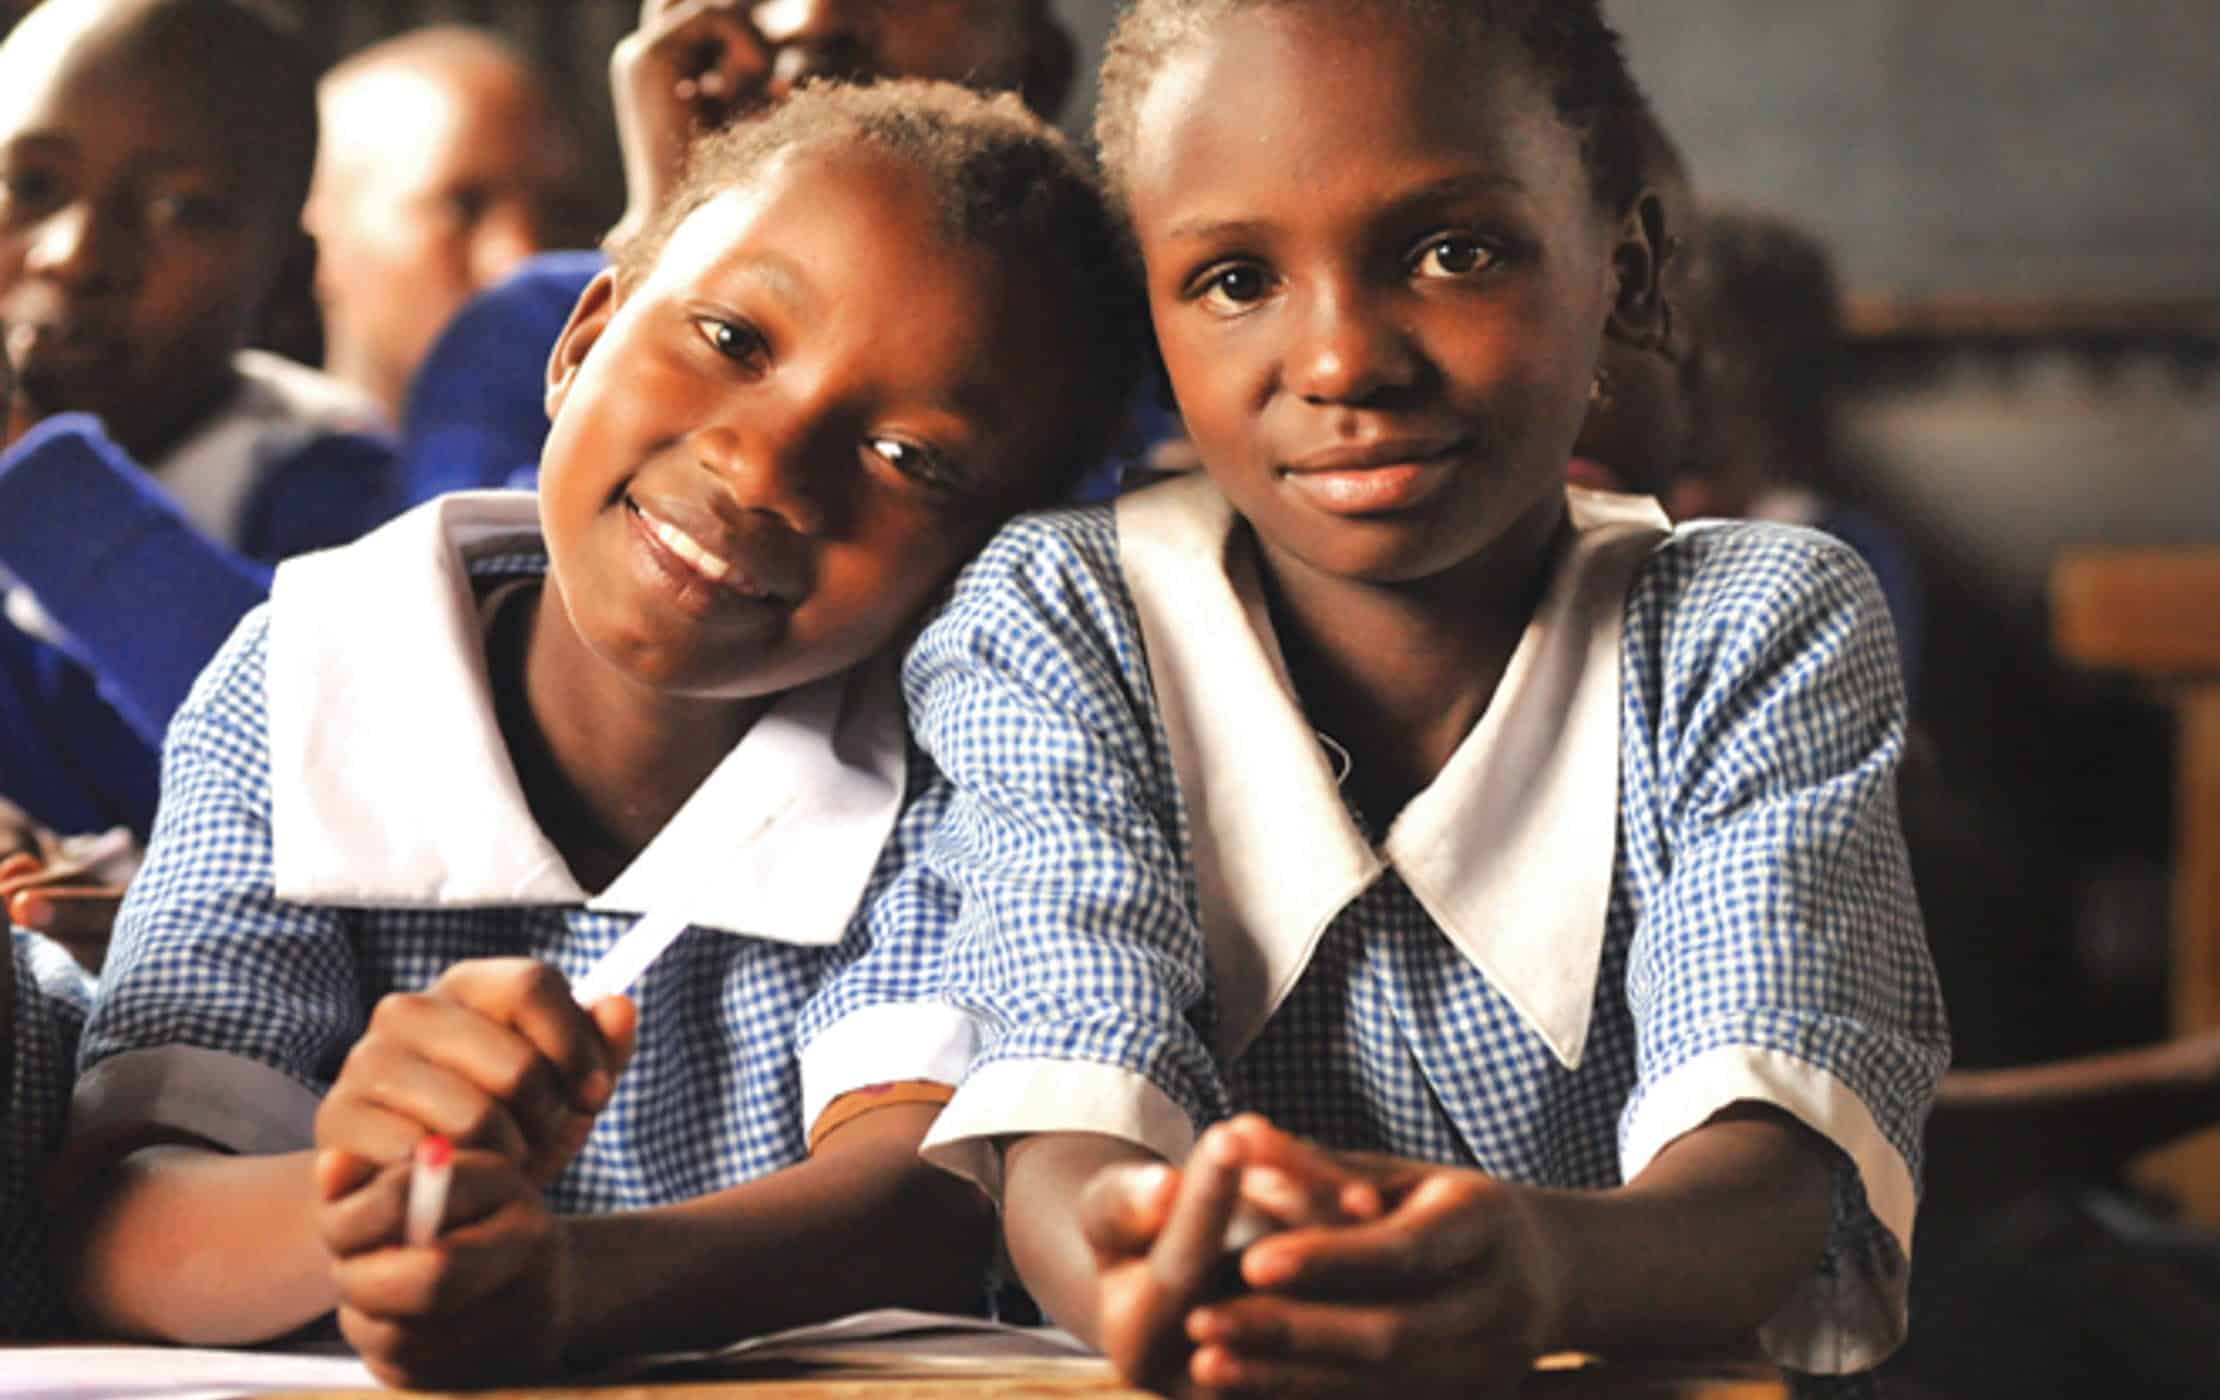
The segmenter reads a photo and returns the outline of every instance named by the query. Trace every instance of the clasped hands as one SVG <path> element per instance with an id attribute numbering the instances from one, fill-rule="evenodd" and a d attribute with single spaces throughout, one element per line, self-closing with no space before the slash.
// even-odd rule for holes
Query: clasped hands
<path id="1" fill-rule="evenodd" d="M 1126 1378 L 1169 1394 L 1362 1395 L 1486 1394 L 1512 1391 L 1563 1326 L 1565 1275 L 1528 1192 L 1478 1173 L 1374 1155 L 1330 1153 L 1283 1132 L 1258 1115 L 1245 1115 L 1207 1130 L 1184 1166 L 1115 1164 L 1094 1174 L 1080 1202 L 1082 1229 L 1095 1257 L 1099 1343 Z M 1228 1223 L 1243 1202 L 1271 1219 L 1278 1229 L 1230 1258 L 1223 1248 Z"/>

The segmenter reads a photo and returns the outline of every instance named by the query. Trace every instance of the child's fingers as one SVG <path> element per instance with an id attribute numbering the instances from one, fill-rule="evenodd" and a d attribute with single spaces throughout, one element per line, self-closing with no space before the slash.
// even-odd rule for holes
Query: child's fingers
<path id="1" fill-rule="evenodd" d="M 375 1166 L 408 1161 L 429 1128 L 418 1118 L 395 1110 L 345 1087 L 344 1081 L 320 1105 L 315 1118 L 315 1135 L 318 1146 L 364 1160 Z"/>
<path id="2" fill-rule="evenodd" d="M 1336 1397 L 1368 1398 L 1383 1393 L 1383 1377 L 1322 1361 L 1257 1358 L 1214 1346 L 1199 1348 L 1189 1360 L 1189 1373 L 1194 1382 L 1212 1395 L 1235 1396 L 1290 1397 L 1294 1400 L 1331 1400 Z"/>
<path id="3" fill-rule="evenodd" d="M 379 1169 L 377 1163 L 337 1148 L 326 1148 L 318 1151 L 312 1161 L 312 1177 L 319 1200 L 329 1204 L 358 1189 L 376 1175 Z"/>
<path id="4" fill-rule="evenodd" d="M 1100 1263 L 1109 1264 L 1140 1257 L 1154 1245 L 1164 1226 L 1180 1180 L 1177 1170 L 1163 1163 L 1142 1164 L 1116 1164 L 1095 1172 L 1083 1190 L 1078 1208 L 1082 1230 Z"/>
<path id="5" fill-rule="evenodd" d="M 1187 1317 L 1187 1337 L 1197 1345 L 1190 1372 L 1199 1383 L 1222 1390 L 1271 1394 L 1375 1394 L 1387 1380 L 1404 1394 L 1446 1393 L 1472 1395 L 1511 1392 L 1530 1369 L 1533 1351 L 1501 1323 L 1505 1320 L 1474 1298 L 1458 1296 L 1397 1305 L 1335 1305 L 1265 1294 L 1250 1294 L 1196 1308 Z"/>
<path id="6" fill-rule="evenodd" d="M 1244 1157 L 1252 1166 L 1244 1191 L 1254 1182 L 1280 1194 L 1289 1208 L 1319 1221 L 1344 1218 L 1363 1219 L 1376 1217 L 1382 1210 L 1380 1191 L 1368 1174 L 1340 1157 L 1278 1128 L 1262 1115 L 1247 1112 L 1228 1121 L 1224 1128 L 1238 1140 Z M 1252 1202 L 1272 1213 L 1280 1214 L 1267 1199 L 1252 1195 Z M 1288 1215 L 1288 1224 L 1310 1223 Z"/>
<path id="7" fill-rule="evenodd" d="M 572 1106 L 591 1112 L 584 1104 L 596 1088 L 604 1102 L 613 1074 L 608 1046 L 596 1021 L 577 1005 L 567 980 L 549 964 L 530 959 L 477 959 L 451 967 L 433 987 L 436 995 L 451 997 L 501 1025 L 510 1027 L 558 1072 Z"/>
<path id="8" fill-rule="evenodd" d="M 1169 1297 L 1195 1297 L 1209 1285 L 1223 1258 L 1226 1229 L 1237 1205 L 1242 1162 L 1237 1140 L 1220 1126 L 1204 1133 L 1182 1171 L 1179 1189 L 1171 1204 L 1168 1218 L 1148 1256 L 1149 1268 Z"/>
<path id="9" fill-rule="evenodd" d="M 412 1252 L 402 1244 L 413 1172 L 407 1163 L 396 1163 L 373 1169 L 354 1189 L 331 1199 L 320 1215 L 319 1229 L 328 1249 L 341 1260 L 375 1251 Z M 443 1235 L 485 1219 L 516 1199 L 522 1190 L 514 1166 L 503 1164 L 496 1155 L 482 1152 L 457 1152 L 441 1219 Z M 354 1281 L 388 1276 L 380 1271 L 365 1269 L 347 1276 Z M 414 1252 L 437 1252 L 429 1247 Z"/>
<path id="10" fill-rule="evenodd" d="M 529 1134 L 508 1106 L 465 1073 L 440 1061 L 469 1060 L 467 1044 L 438 1045 L 439 1060 L 428 1059 L 418 1048 L 435 1042 L 372 1036 L 358 1042 L 316 1118 L 319 1144 L 347 1150 L 382 1162 L 404 1159 L 426 1133 L 439 1133 L 460 1144 L 484 1147 L 522 1159 L 533 1151 L 535 1142 L 551 1141 L 560 1128 L 550 1115 Z M 449 1018 L 432 1017 L 433 1024 Z"/>
<path id="11" fill-rule="evenodd" d="M 637 1005 L 629 996 L 620 995 L 604 998 L 589 1009 L 589 1014 L 600 1032 L 608 1051 L 609 1076 L 612 1082 L 623 1073 L 637 1047 L 639 1016 Z M 606 1093 L 586 1110 L 595 1113 L 606 1104 Z"/>
<path id="12" fill-rule="evenodd" d="M 70 945 L 104 943 L 110 935 L 125 892 L 117 886 L 75 885 L 55 887 L 35 886 L 20 888 L 8 898 L 8 912 L 13 921 Z"/>
<path id="13" fill-rule="evenodd" d="M 1241 1172 L 1240 1199 L 1279 1228 L 1287 1229 L 1344 1224 L 1377 1215 L 1377 1199 L 1365 1190 L 1358 1190 L 1341 1183 L 1325 1182 L 1269 1166 L 1249 1166 Z"/>
<path id="14" fill-rule="evenodd" d="M 1410 1297 L 1483 1262 L 1498 1234 L 1499 1215 L 1490 1202 L 1502 1188 L 1465 1173 L 1463 1180 L 1443 1176 L 1424 1184 L 1388 1216 L 1343 1227 L 1292 1231 L 1263 1240 L 1243 1254 L 1242 1277 L 1253 1288 L 1296 1292 L 1308 1297 L 1359 1299 Z"/>
<path id="15" fill-rule="evenodd" d="M 770 50 L 741 11 L 727 0 L 685 0 L 666 11 L 652 33 L 644 35 L 644 61 L 674 79 L 672 94 L 697 110 L 697 119 L 704 127 L 719 124 L 726 111 L 746 104 L 745 97 L 758 93 L 770 68 Z"/>
<path id="16" fill-rule="evenodd" d="M 38 855 L 28 850 L 16 849 L 0 860 L 0 886 L 37 875 L 43 868 L 43 863 Z M 11 888 L 3 892 L 13 893 Z"/>

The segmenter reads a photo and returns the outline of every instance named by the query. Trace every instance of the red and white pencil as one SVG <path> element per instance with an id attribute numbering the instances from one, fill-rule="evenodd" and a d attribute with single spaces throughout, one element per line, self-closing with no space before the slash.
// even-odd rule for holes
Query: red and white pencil
<path id="1" fill-rule="evenodd" d="M 420 1140 L 413 1153 L 404 1228 L 405 1242 L 412 1246 L 427 1245 L 438 1237 L 446 1207 L 453 1173 L 453 1145 L 444 1135 L 432 1134 Z"/>

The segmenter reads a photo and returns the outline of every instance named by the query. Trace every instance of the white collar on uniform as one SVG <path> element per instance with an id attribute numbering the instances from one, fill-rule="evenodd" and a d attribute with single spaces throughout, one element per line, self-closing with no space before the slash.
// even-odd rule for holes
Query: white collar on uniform
<path id="1" fill-rule="evenodd" d="M 465 561 L 513 549 L 541 550 L 534 496 L 514 491 L 450 495 L 418 507 L 349 547 L 296 557 L 280 566 L 272 592 L 267 688 L 276 894 L 285 900 L 355 906 L 569 905 L 633 914 L 674 905 L 694 924 L 797 944 L 832 945 L 844 935 L 903 803 L 907 737 L 891 667 L 882 660 L 782 695 L 632 864 L 590 901 L 531 816 L 492 709 L 481 624 Z"/>
<path id="2" fill-rule="evenodd" d="M 1578 1066 L 1590 1019 L 1616 853 L 1620 719 L 1619 648 L 1625 593 L 1639 564 L 1670 529 L 1655 501 L 1568 488 L 1573 535 L 1485 713 L 1432 783 L 1409 802 L 1376 850 L 1346 812 L 1325 753 L 1300 709 L 1270 627 L 1248 533 L 1208 479 L 1195 475 L 1124 497 L 1116 504 L 1121 565 L 1138 614 L 1188 819 L 1219 1019 L 1219 1051 L 1235 1055 L 1257 1034 L 1300 977 L 1326 927 L 1390 865 L 1457 948 L 1497 987 L 1568 1068 Z"/>

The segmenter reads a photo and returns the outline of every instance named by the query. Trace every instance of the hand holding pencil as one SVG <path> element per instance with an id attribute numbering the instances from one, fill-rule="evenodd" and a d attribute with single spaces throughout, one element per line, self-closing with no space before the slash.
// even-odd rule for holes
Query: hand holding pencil
<path id="1" fill-rule="evenodd" d="M 609 996 L 581 1008 L 560 973 L 526 959 L 458 963 L 425 992 L 390 995 L 380 1002 L 317 1116 L 318 1228 L 333 1257 L 342 1329 L 380 1378 L 401 1384 L 468 1384 L 485 1365 L 514 1376 L 519 1357 L 538 1357 L 551 1369 L 560 1359 L 571 1292 L 568 1235 L 540 1196 L 582 1146 L 635 1046 L 637 1012 L 627 997 Z"/>
<path id="2" fill-rule="evenodd" d="M 377 1165 L 406 1161 L 425 1134 L 439 1133 L 459 1147 L 489 1149 L 513 1159 L 528 1178 L 543 1187 L 555 1179 L 582 1146 L 597 1114 L 606 1106 L 635 1044 L 637 1013 L 629 998 L 601 998 L 590 1010 L 577 1005 L 564 978 L 550 966 L 527 959 L 487 959 L 456 964 L 425 992 L 389 994 L 373 1010 L 367 1033 L 354 1046 L 317 1115 L 317 1145 L 342 1150 Z"/>
<path id="3" fill-rule="evenodd" d="M 316 1161 L 320 1232 L 333 1258 L 340 1330 L 382 1382 L 398 1386 L 443 1389 L 557 1373 L 564 1367 L 576 1330 L 577 1266 L 568 1224 L 549 1209 L 538 1187 L 507 1156 L 480 1148 L 458 1148 L 435 1136 L 407 1161 L 377 1167 L 338 1151 L 322 1151 Z"/>

